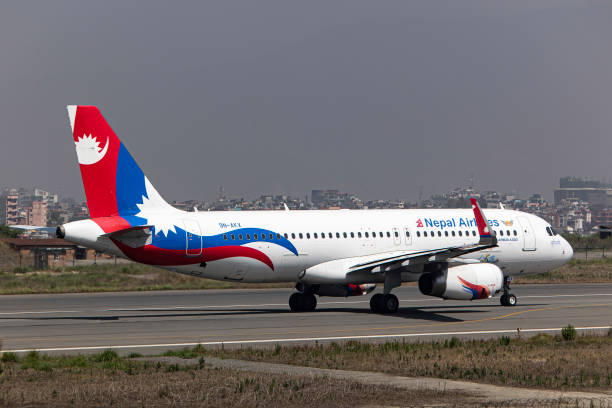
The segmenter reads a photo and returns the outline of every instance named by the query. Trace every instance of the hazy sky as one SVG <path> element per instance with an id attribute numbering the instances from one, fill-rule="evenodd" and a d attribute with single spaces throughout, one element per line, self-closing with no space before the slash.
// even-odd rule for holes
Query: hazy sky
<path id="1" fill-rule="evenodd" d="M 304 194 L 314 188 L 336 188 L 368 198 L 403 198 L 415 200 L 422 184 L 425 196 L 465 184 L 472 173 L 478 189 L 516 190 L 522 195 L 542 191 L 549 199 L 561 175 L 612 178 L 612 2 L 571 0 L 395 1 L 287 1 L 192 1 L 188 2 L 120 1 L 32 1 L 4 2 L 0 9 L 0 187 L 37 186 L 80 199 L 84 197 L 66 111 L 65 104 L 96 104 L 153 183 L 167 199 L 214 199 L 221 184 L 230 196 L 254 197 L 260 193 Z"/>

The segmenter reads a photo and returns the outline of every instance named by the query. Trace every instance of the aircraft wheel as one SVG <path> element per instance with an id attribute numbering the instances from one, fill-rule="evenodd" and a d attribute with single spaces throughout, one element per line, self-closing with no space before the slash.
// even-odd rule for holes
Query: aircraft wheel
<path id="1" fill-rule="evenodd" d="M 383 301 L 384 296 L 380 293 L 377 293 L 372 296 L 370 300 L 370 307 L 372 312 L 375 313 L 381 313 L 382 311 L 382 307 Z"/>
<path id="2" fill-rule="evenodd" d="M 317 301 L 315 295 L 313 294 L 303 294 L 303 310 L 306 311 L 313 311 L 315 310 L 317 305 Z"/>
<path id="3" fill-rule="evenodd" d="M 396 313 L 399 307 L 399 301 L 397 297 L 395 295 L 391 294 L 386 294 L 388 295 L 384 295 L 383 300 L 384 309 L 383 313 L 387 313 L 391 314 Z"/>
<path id="4" fill-rule="evenodd" d="M 517 303 L 517 299 L 515 295 L 513 294 L 509 294 L 507 297 L 507 306 L 515 306 Z"/>
<path id="5" fill-rule="evenodd" d="M 289 304 L 291 311 L 296 312 L 298 312 L 303 310 L 304 296 L 303 294 L 298 292 L 299 293 L 294 293 L 290 296 L 289 300 Z"/>

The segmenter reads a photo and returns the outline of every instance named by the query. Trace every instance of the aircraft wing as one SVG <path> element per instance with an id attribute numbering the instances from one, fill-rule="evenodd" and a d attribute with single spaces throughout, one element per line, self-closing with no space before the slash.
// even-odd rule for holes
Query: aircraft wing
<path id="1" fill-rule="evenodd" d="M 368 257 L 368 261 L 352 265 L 349 269 L 348 273 L 366 270 L 376 273 L 380 273 L 390 270 L 411 265 L 423 264 L 433 262 L 445 261 L 449 259 L 490 248 L 497 246 L 497 240 L 494 234 L 491 233 L 490 225 L 484 214 L 480 208 L 475 198 L 471 198 L 471 202 L 480 236 L 479 243 L 471 245 L 447 247 L 423 251 L 398 253 L 392 255 L 388 254 L 377 258 Z"/>

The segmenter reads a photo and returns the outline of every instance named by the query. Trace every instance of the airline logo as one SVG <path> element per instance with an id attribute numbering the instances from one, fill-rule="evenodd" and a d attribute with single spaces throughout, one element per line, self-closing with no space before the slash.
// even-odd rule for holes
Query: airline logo
<path id="1" fill-rule="evenodd" d="M 445 219 L 426 218 L 418 219 L 416 222 L 416 227 L 421 228 L 440 228 L 442 229 L 447 228 L 466 227 L 468 228 L 473 227 L 477 227 L 476 219 L 467 217 L 463 218 L 457 218 L 454 217 Z M 509 226 L 513 226 L 513 221 L 502 221 L 494 219 L 489 219 L 489 224 L 493 227 L 498 227 L 504 225 Z"/>
<path id="2" fill-rule="evenodd" d="M 489 288 L 485 286 L 481 285 L 477 285 L 469 282 L 465 280 L 458 276 L 458 278 L 462 285 L 463 290 L 468 293 L 472 294 L 472 299 L 486 299 L 491 296 L 491 292 Z"/>

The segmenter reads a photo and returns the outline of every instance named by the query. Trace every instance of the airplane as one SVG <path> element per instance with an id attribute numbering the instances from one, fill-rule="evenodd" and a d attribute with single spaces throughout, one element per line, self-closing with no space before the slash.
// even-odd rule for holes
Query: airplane
<path id="1" fill-rule="evenodd" d="M 295 312 L 316 310 L 317 296 L 343 297 L 365 295 L 382 283 L 383 291 L 371 295 L 370 306 L 373 313 L 390 314 L 398 311 L 400 301 L 391 291 L 405 282 L 418 282 L 420 293 L 445 299 L 466 300 L 487 299 L 500 294 L 501 306 L 517 305 L 517 297 L 510 292 L 511 277 L 544 272 L 563 265 L 572 258 L 573 248 L 544 220 L 528 213 L 503 209 L 481 209 L 476 199 L 471 199 L 471 209 L 312 210 L 184 212 L 168 204 L 157 191 L 95 106 L 68 105 L 68 112 L 89 211 L 91 218 L 67 223 L 57 227 L 56 236 L 95 250 L 187 275 L 224 281 L 247 282 L 292 282 L 297 290 L 289 298 L 290 309 Z"/>

